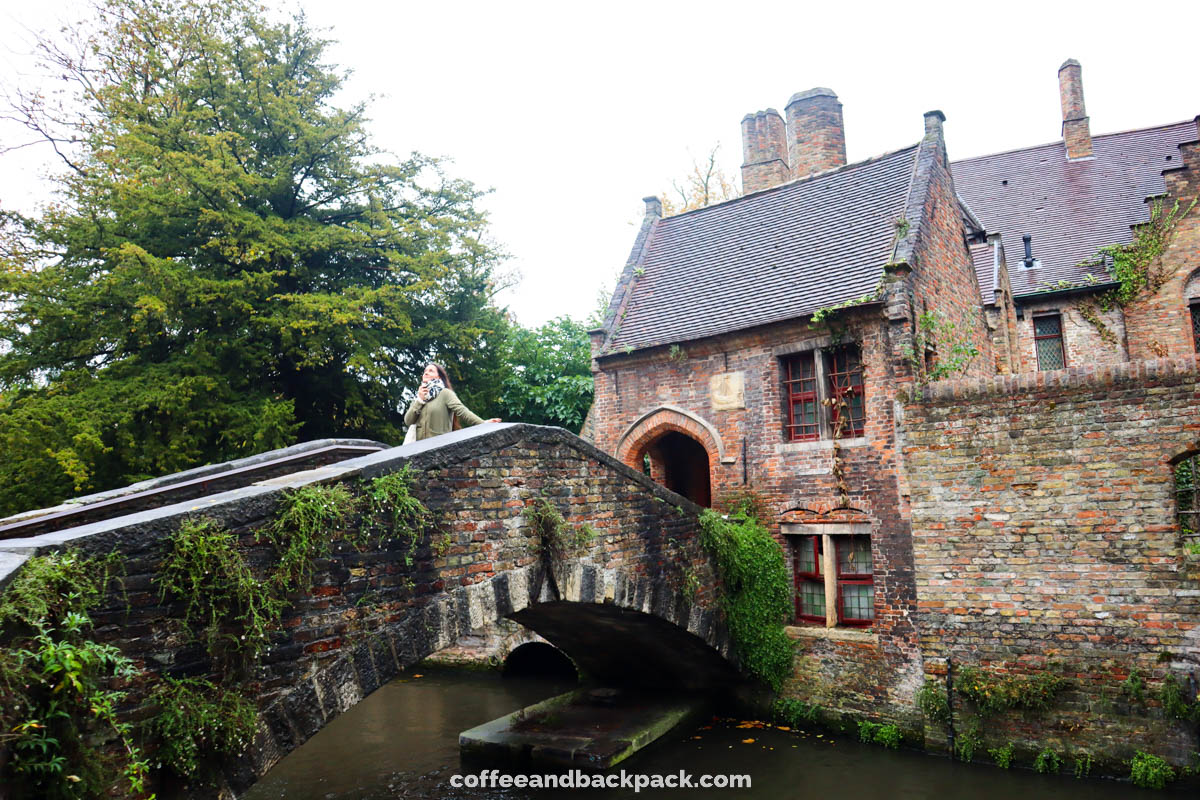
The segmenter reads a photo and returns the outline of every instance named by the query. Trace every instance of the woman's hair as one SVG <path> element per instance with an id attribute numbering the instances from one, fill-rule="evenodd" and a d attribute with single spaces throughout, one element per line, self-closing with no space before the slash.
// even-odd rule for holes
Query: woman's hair
<path id="1" fill-rule="evenodd" d="M 447 389 L 453 389 L 452 384 L 443 366 L 434 362 L 430 362 L 431 365 L 435 367 L 441 380 Z"/>

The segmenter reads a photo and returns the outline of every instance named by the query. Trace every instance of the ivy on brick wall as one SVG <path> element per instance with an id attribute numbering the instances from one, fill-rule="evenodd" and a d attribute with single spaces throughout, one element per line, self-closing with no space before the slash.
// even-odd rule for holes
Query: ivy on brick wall
<path id="1" fill-rule="evenodd" d="M 402 540 L 411 551 L 426 529 L 430 514 L 411 492 L 412 477 L 406 469 L 365 482 L 357 491 L 346 485 L 310 486 L 284 495 L 273 521 L 258 531 L 258 542 L 272 549 L 266 567 L 251 565 L 237 535 L 209 518 L 187 518 L 167 540 L 156 578 L 160 599 L 176 605 L 176 633 L 204 645 L 214 678 L 165 679 L 140 670 L 115 647 L 95 641 L 90 613 L 114 590 L 119 591 L 123 565 L 119 556 L 91 557 L 69 551 L 30 558 L 0 596 L 0 751 L 0 783 L 16 797 L 67 798 L 143 796 L 152 765 L 137 742 L 153 743 L 158 765 L 193 781 L 210 757 L 241 752 L 252 740 L 256 715 L 252 690 L 245 684 L 278 627 L 289 592 L 308 588 L 318 559 L 328 557 L 341 541 L 359 551 L 389 540 Z M 153 712 L 136 727 L 117 714 L 120 706 L 135 702 L 149 702 Z"/>
<path id="2" fill-rule="evenodd" d="M 791 673 L 794 647 L 784 630 L 785 623 L 792 611 L 790 579 L 781 547 L 757 519 L 737 513 L 727 519 L 707 509 L 699 518 L 702 544 L 714 559 L 723 589 L 721 604 L 726 616 L 735 653 L 744 669 L 756 678 L 777 691 Z"/>
<path id="3" fill-rule="evenodd" d="M 131 661 L 113 647 L 93 640 L 91 615 L 122 568 L 117 557 L 89 557 L 70 551 L 29 558 L 0 599 L 0 746 L 8 755 L 0 760 L 0 785 L 12 797 L 75 798 L 140 794 L 144 789 L 150 765 L 135 742 L 132 726 L 118 717 L 118 707 L 126 698 L 127 690 L 113 687 L 138 673 Z"/>
<path id="4" fill-rule="evenodd" d="M 1099 318 L 1099 313 L 1118 308 L 1123 309 L 1141 297 L 1154 294 L 1170 276 L 1160 260 L 1179 222 L 1195 208 L 1196 201 L 1183 208 L 1177 200 L 1168 211 L 1161 199 L 1152 203 L 1149 221 L 1137 227 L 1132 243 L 1101 247 L 1093 258 L 1080 265 L 1107 269 L 1118 285 L 1095 298 L 1083 301 L 1078 306 L 1080 315 L 1095 328 L 1102 339 L 1111 345 L 1117 345 L 1117 335 Z"/>

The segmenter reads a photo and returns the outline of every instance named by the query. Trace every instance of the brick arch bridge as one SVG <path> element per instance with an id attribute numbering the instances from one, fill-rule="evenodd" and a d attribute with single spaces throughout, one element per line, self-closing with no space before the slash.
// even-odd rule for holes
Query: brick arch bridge
<path id="1" fill-rule="evenodd" d="M 605 683 L 698 688 L 732 686 L 741 681 L 715 601 L 717 578 L 699 543 L 698 507 L 562 429 L 514 424 L 489 424 L 203 497 L 31 538 L 0 540 L 0 587 L 30 555 L 68 546 L 99 554 L 117 551 L 125 558 L 124 592 L 114 594 L 94 616 L 97 639 L 115 644 L 148 671 L 179 676 L 211 673 L 205 652 L 182 636 L 173 620 L 181 605 L 162 605 L 154 575 L 165 553 L 164 540 L 187 518 L 203 514 L 236 532 L 248 561 L 266 566 L 273 553 L 253 532 L 270 521 L 285 491 L 316 483 L 358 483 L 408 466 L 414 472 L 414 492 L 434 514 L 436 530 L 411 549 L 397 540 L 365 553 L 346 546 L 318 565 L 311 590 L 295 596 L 254 678 L 259 712 L 258 732 L 251 751 L 222 764 L 224 797 L 240 795 L 277 761 L 401 671 L 472 630 L 507 617 L 529 627 L 566 652 L 582 669 Z M 592 529 L 563 557 L 550 557 L 524 510 L 541 497 L 555 505 L 575 533 L 586 523 Z"/>

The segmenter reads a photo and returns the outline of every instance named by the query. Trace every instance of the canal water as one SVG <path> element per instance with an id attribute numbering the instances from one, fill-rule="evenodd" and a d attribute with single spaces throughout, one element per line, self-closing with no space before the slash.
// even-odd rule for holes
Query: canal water
<path id="1" fill-rule="evenodd" d="M 753 789 L 643 790 L 636 795 L 632 789 L 565 790 L 471 789 L 451 787 L 450 779 L 468 769 L 460 764 L 457 735 L 461 731 L 571 688 L 569 684 L 545 680 L 503 678 L 492 673 L 419 671 L 384 686 L 284 759 L 244 797 L 248 800 L 390 800 L 394 798 L 474 800 L 518 800 L 524 798 L 613 800 L 617 798 L 740 798 L 768 800 L 839 797 L 860 800 L 1035 800 L 1129 800 L 1195 797 L 1184 789 L 1164 793 L 1137 789 L 1126 783 L 1041 775 L 1023 770 L 964 764 L 916 752 L 891 750 L 825 734 L 786 732 L 774 728 L 738 727 L 739 721 L 708 721 L 693 729 L 676 731 L 620 765 L 628 772 L 645 774 L 750 775 Z"/>

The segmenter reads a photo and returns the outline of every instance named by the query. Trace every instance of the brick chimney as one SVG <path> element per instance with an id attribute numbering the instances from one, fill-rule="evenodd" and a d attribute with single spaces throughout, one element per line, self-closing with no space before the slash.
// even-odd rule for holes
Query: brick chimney
<path id="1" fill-rule="evenodd" d="M 1085 107 L 1080 63 L 1073 59 L 1069 59 L 1060 66 L 1058 73 L 1061 103 L 1063 117 L 1062 130 L 1067 156 L 1071 160 L 1091 157 L 1093 152 L 1089 121 Z"/>
<path id="2" fill-rule="evenodd" d="M 802 178 L 814 173 L 842 166 L 846 164 L 846 154 L 842 110 L 842 105 L 833 91 L 826 88 L 816 88 L 793 95 L 786 107 L 788 144 L 788 158 L 793 178 Z"/>
<path id="3" fill-rule="evenodd" d="M 788 162 L 786 126 L 783 117 L 774 108 L 747 115 L 742 119 L 742 134 L 744 162 L 741 167 L 743 195 L 772 187 L 791 179 Z"/>

